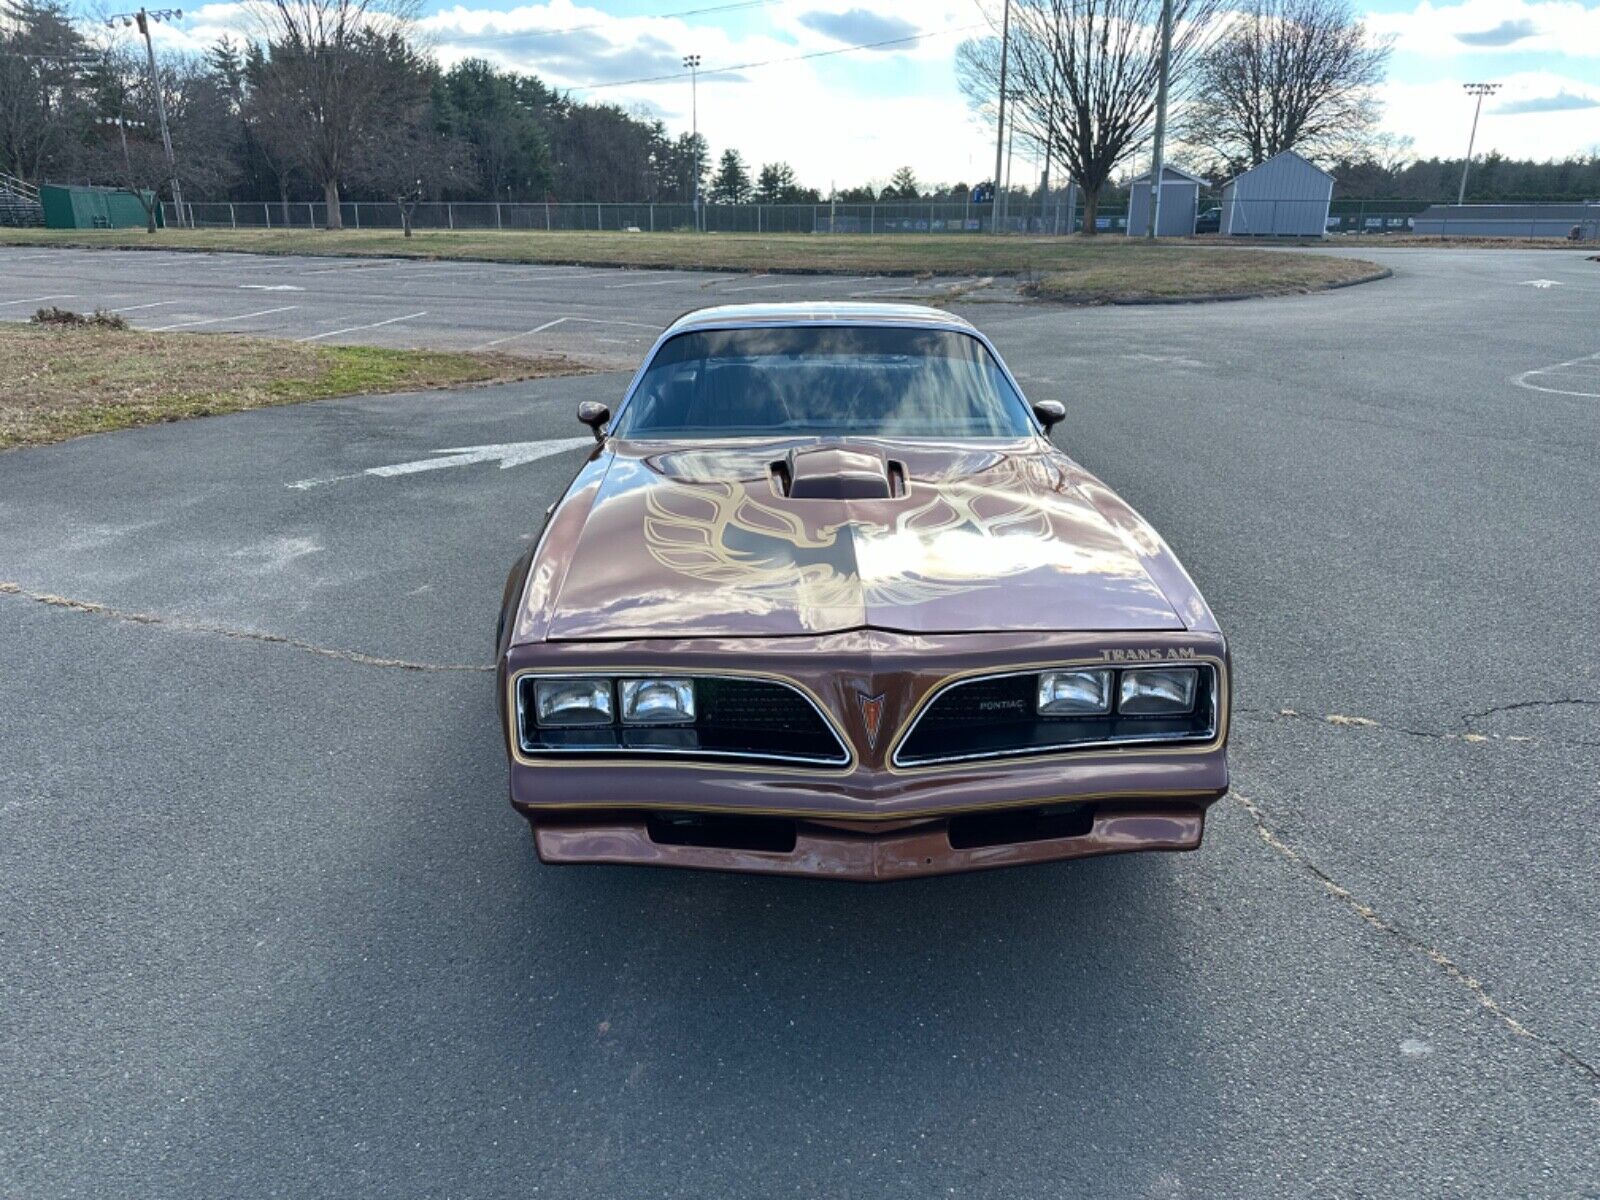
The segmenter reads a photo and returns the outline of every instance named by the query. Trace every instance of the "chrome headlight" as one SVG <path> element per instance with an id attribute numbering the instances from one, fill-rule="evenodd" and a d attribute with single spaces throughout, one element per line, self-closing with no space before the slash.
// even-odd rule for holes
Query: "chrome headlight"
<path id="1" fill-rule="evenodd" d="M 1112 672 L 1108 670 L 1045 671 L 1038 677 L 1037 712 L 1042 716 L 1104 715 L 1110 711 L 1112 694 L 1111 680 Z"/>
<path id="2" fill-rule="evenodd" d="M 1160 715 L 1188 713 L 1194 709 L 1199 671 L 1192 667 L 1127 670 L 1121 673 L 1117 708 L 1121 715 Z"/>
<path id="3" fill-rule="evenodd" d="M 538 725 L 546 727 L 560 727 L 611 724 L 613 717 L 613 697 L 610 681 L 606 679 L 539 679 L 535 685 L 535 714 Z"/>
<path id="4" fill-rule="evenodd" d="M 695 699 L 693 682 L 689 679 L 677 678 L 643 678 L 621 680 L 622 719 L 625 724 L 675 724 L 692 723 L 695 719 Z"/>

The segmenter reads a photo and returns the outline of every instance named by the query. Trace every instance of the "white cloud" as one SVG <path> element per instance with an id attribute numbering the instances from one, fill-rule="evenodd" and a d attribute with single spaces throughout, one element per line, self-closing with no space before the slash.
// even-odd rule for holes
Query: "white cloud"
<path id="1" fill-rule="evenodd" d="M 982 32 L 938 33 L 982 22 L 970 0 L 882 0 L 874 6 L 870 27 L 862 24 L 860 0 L 801 0 L 773 10 L 758 32 L 735 36 L 724 24 L 613 16 L 568 0 L 552 0 L 499 13 L 456 6 L 420 22 L 446 66 L 468 56 L 484 57 L 504 67 L 535 73 L 555 87 L 575 89 L 577 99 L 641 108 L 660 116 L 674 133 L 689 129 L 690 91 L 688 78 L 594 88 L 585 85 L 681 74 L 681 55 L 693 52 L 703 57 L 699 88 L 700 129 L 716 154 L 737 147 L 751 163 L 781 159 L 791 163 L 802 182 L 821 190 L 870 180 L 885 181 L 897 166 L 910 163 L 925 182 L 976 182 L 992 171 L 992 143 L 983 125 L 970 116 L 954 82 L 953 54 L 961 39 Z M 902 30 L 937 34 L 903 46 L 748 67 L 733 74 L 716 69 L 839 50 L 839 33 L 852 29 L 903 37 Z M 914 93 L 899 95 L 885 87 L 883 71 L 889 61 L 919 70 Z M 1031 170 L 1018 162 L 1013 177 L 1031 177 Z"/>
<path id="2" fill-rule="evenodd" d="M 1572 57 L 1600 57 L 1600 8 L 1589 8 L 1573 0 L 1466 0 L 1462 3 L 1437 5 L 1425 0 L 1410 11 L 1367 14 L 1367 26 L 1374 35 L 1394 37 L 1396 50 L 1431 57 L 1457 58 L 1510 52 L 1551 54 Z"/>
<path id="3" fill-rule="evenodd" d="M 1548 72 L 1526 72 L 1503 77 L 1503 91 L 1485 102 L 1477 133 L 1475 154 L 1497 151 L 1507 158 L 1546 160 L 1582 153 L 1600 153 L 1600 116 L 1594 107 L 1575 107 L 1585 100 L 1600 104 L 1600 84 Z M 1414 138 L 1414 153 L 1419 157 L 1459 157 L 1464 154 L 1473 117 L 1474 100 L 1463 92 L 1460 81 L 1445 80 L 1421 84 L 1388 84 L 1380 91 L 1385 103 L 1385 128 Z"/>

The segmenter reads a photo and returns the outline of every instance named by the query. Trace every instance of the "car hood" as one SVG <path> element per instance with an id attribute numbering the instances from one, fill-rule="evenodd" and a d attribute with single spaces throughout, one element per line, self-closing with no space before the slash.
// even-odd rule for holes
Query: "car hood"
<path id="1" fill-rule="evenodd" d="M 790 498 L 772 467 L 798 446 L 793 442 L 687 447 L 613 441 L 609 463 L 591 479 L 586 518 L 551 552 L 565 561 L 544 564 L 554 593 L 546 636 L 561 640 L 808 635 L 866 627 L 926 634 L 1005 630 L 1160 630 L 1186 627 L 1144 565 L 1165 547 L 1145 528 L 1136 537 L 1112 524 L 1077 485 L 1074 464 L 1035 439 L 994 445 L 868 442 L 830 444 L 884 455 L 904 476 L 900 495 L 871 499 Z"/>

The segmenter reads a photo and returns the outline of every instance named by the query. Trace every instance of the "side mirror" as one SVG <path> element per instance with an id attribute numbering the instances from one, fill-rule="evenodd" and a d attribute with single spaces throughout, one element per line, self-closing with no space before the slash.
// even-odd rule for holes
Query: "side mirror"
<path id="1" fill-rule="evenodd" d="M 577 415 L 580 421 L 590 427 L 597 441 L 603 440 L 605 426 L 609 422 L 611 415 L 608 405 L 597 401 L 584 401 L 578 406 Z"/>
<path id="2" fill-rule="evenodd" d="M 1061 402 L 1052 400 L 1035 401 L 1031 406 L 1033 413 L 1048 434 L 1053 427 L 1064 419 L 1066 415 L 1065 407 Z"/>

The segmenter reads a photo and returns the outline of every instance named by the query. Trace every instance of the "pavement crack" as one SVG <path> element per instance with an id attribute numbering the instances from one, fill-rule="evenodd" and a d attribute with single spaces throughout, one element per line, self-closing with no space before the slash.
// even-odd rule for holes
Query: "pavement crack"
<path id="1" fill-rule="evenodd" d="M 1565 698 L 1521 701 L 1493 706 L 1484 710 L 1464 715 L 1460 719 L 1463 726 L 1470 731 L 1474 723 L 1493 716 L 1526 709 L 1565 706 L 1600 707 L 1600 698 Z"/>
<path id="2" fill-rule="evenodd" d="M 1285 707 L 1270 711 L 1255 709 L 1236 708 L 1233 715 L 1268 721 L 1302 721 L 1348 729 L 1370 729 L 1407 737 L 1446 742 L 1456 741 L 1474 744 L 1483 744 L 1499 742 L 1517 744 L 1551 744 L 1589 746 L 1600 744 L 1579 739 L 1543 738 L 1524 735 L 1485 734 L 1472 729 L 1470 723 L 1486 713 L 1460 718 L 1467 731 L 1430 730 L 1386 724 L 1369 717 L 1339 713 L 1312 714 Z M 1562 703 L 1600 703 L 1595 701 L 1539 701 L 1505 706 L 1501 709 L 1490 709 L 1491 713 L 1513 708 Z"/>
<path id="3" fill-rule="evenodd" d="M 1514 1015 L 1492 995 L 1481 981 L 1443 952 L 1386 917 L 1335 880 L 1305 853 L 1288 843 L 1269 822 L 1259 805 L 1235 790 L 1231 795 L 1249 817 L 1262 841 L 1282 858 L 1315 880 L 1325 892 L 1357 915 L 1363 922 L 1386 938 L 1424 957 L 1449 980 L 1470 994 L 1480 1007 L 1518 1038 L 1538 1044 L 1600 1088 L 1600 1069 L 1560 1043 L 1532 1029 Z"/>
<path id="4" fill-rule="evenodd" d="M 289 636 L 169 618 L 154 614 L 122 610 L 102 603 L 29 590 L 10 582 L 0 582 L 0 594 L 16 596 L 35 603 L 129 623 L 155 626 L 187 632 L 207 634 L 234 640 L 284 646 L 314 655 L 366 666 L 421 672 L 493 672 L 494 665 L 433 663 L 382 657 L 320 645 Z"/>

